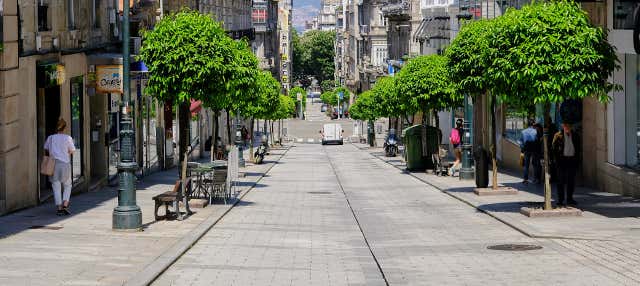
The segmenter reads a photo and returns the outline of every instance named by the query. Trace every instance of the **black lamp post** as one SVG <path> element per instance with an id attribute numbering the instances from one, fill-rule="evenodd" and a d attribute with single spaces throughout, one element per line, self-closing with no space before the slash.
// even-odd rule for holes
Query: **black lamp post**
<path id="1" fill-rule="evenodd" d="M 474 178 L 474 171 L 471 164 L 472 156 L 472 127 L 473 129 L 472 120 L 472 107 L 471 98 L 468 94 L 464 94 L 464 118 L 462 140 L 462 166 L 459 177 L 461 180 L 464 179 L 466 180 Z"/>
<path id="2" fill-rule="evenodd" d="M 136 205 L 135 178 L 135 172 L 138 168 L 134 155 L 135 141 L 135 136 L 132 127 L 133 122 L 130 113 L 130 63 L 129 40 L 129 6 L 130 0 L 124 0 L 122 28 L 123 36 L 122 48 L 123 56 L 123 101 L 120 136 L 120 160 L 117 166 L 119 179 L 118 198 L 118 206 L 113 210 L 112 225 L 113 230 L 140 230 L 142 223 L 142 213 L 140 207 Z"/>
<path id="3" fill-rule="evenodd" d="M 238 151 L 238 159 L 239 157 L 238 163 L 239 167 L 245 167 L 246 163 L 243 157 L 243 146 L 244 142 L 242 136 L 242 129 L 240 117 L 240 111 L 238 111 L 238 113 L 236 117 L 236 138 L 235 143 L 237 147 Z"/>

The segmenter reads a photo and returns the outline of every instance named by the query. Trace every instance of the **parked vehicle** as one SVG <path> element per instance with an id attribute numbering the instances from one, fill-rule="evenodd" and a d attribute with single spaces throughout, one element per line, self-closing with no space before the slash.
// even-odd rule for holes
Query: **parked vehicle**
<path id="1" fill-rule="evenodd" d="M 254 159 L 256 164 L 260 164 L 263 162 L 264 158 L 267 153 L 267 146 L 268 148 L 266 137 L 263 137 L 262 142 L 258 147 L 254 154 Z"/>
<path id="2" fill-rule="evenodd" d="M 389 130 L 389 134 L 385 139 L 384 145 L 385 155 L 388 157 L 395 157 L 398 151 L 398 146 L 397 142 L 395 129 L 391 129 Z"/>
<path id="3" fill-rule="evenodd" d="M 324 124 L 323 129 L 321 132 L 322 136 L 322 145 L 330 144 L 332 143 L 336 144 L 343 145 L 343 134 L 344 130 L 342 128 L 340 124 L 335 124 L 331 123 L 329 124 Z"/>

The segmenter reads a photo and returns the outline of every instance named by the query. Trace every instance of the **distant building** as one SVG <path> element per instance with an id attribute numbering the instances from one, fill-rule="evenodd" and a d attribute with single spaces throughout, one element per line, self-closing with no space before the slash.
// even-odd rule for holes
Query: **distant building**
<path id="1" fill-rule="evenodd" d="M 313 30 L 317 30 L 319 29 L 318 16 L 314 16 L 312 20 L 308 21 L 305 21 L 305 32 L 308 31 Z"/>

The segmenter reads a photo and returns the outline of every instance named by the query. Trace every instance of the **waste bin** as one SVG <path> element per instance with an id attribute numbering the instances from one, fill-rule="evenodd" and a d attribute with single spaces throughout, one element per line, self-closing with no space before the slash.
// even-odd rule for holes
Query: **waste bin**
<path id="1" fill-rule="evenodd" d="M 416 170 L 425 170 L 433 167 L 433 162 L 431 155 L 438 151 L 439 141 L 441 137 L 441 133 L 439 129 L 431 126 L 414 125 L 403 130 L 403 142 L 405 146 L 404 153 L 407 170 L 413 171 Z M 424 129 L 426 133 L 426 141 L 425 139 L 427 153 L 423 152 L 422 133 Z"/>
<path id="2" fill-rule="evenodd" d="M 481 145 L 478 145 L 474 151 L 475 167 L 475 176 L 476 186 L 479 188 L 487 188 L 489 181 L 489 158 L 487 150 Z"/>

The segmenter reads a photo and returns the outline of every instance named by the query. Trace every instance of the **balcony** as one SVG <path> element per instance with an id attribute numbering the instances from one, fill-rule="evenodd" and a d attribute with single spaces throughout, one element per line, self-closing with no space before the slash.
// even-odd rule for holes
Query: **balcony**
<path id="1" fill-rule="evenodd" d="M 400 0 L 402 1 L 390 2 L 386 3 L 381 7 L 381 11 L 384 17 L 388 18 L 391 20 L 409 20 L 411 16 L 411 7 L 410 2 L 405 0 Z"/>
<path id="2" fill-rule="evenodd" d="M 360 25 L 359 33 L 362 35 L 367 35 L 369 34 L 371 30 L 369 25 Z"/>

